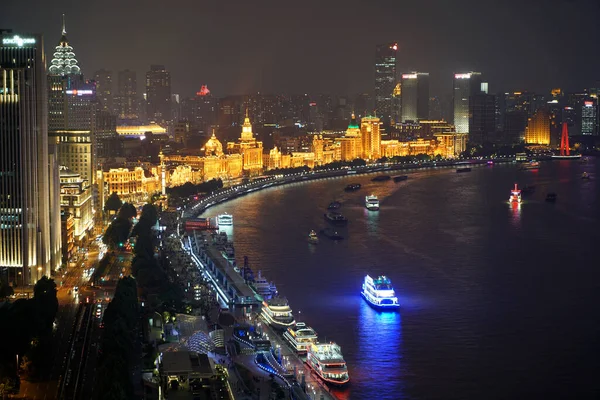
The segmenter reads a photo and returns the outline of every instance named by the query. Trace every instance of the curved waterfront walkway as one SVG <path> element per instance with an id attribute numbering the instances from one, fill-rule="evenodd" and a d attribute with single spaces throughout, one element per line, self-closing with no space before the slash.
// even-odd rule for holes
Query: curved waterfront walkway
<path id="1" fill-rule="evenodd" d="M 210 207 L 245 195 L 255 191 L 265 189 L 269 187 L 314 180 L 348 176 L 379 173 L 386 174 L 395 171 L 428 169 L 433 168 L 447 168 L 460 166 L 464 167 L 468 166 L 485 165 L 489 162 L 498 163 L 509 163 L 514 162 L 514 157 L 502 157 L 498 158 L 462 159 L 447 161 L 439 161 L 373 164 L 355 167 L 344 167 L 337 169 L 329 169 L 282 175 L 275 175 L 258 179 L 248 183 L 236 185 L 220 189 L 194 203 L 185 206 L 181 216 L 183 219 L 194 218 Z"/>

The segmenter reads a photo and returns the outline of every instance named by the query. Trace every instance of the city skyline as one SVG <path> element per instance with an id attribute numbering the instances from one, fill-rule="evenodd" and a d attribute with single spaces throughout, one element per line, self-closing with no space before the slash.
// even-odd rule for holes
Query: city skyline
<path id="1" fill-rule="evenodd" d="M 375 45 L 392 41 L 399 42 L 397 72 L 416 70 L 430 72 L 432 96 L 450 95 L 452 74 L 470 70 L 481 71 L 490 85 L 490 92 L 525 90 L 544 93 L 557 86 L 571 92 L 595 85 L 598 76 L 593 67 L 594 62 L 580 63 L 574 61 L 584 54 L 593 59 L 594 55 L 585 51 L 598 35 L 598 27 L 582 23 L 598 5 L 590 1 L 557 1 L 541 4 L 511 4 L 477 6 L 471 1 L 463 1 L 461 6 L 434 2 L 428 5 L 398 5 L 379 3 L 366 7 L 360 2 L 331 3 L 319 8 L 312 2 L 284 6 L 264 3 L 260 6 L 238 3 L 225 7 L 221 5 L 191 5 L 187 13 L 152 4 L 142 9 L 129 9 L 119 3 L 120 12 L 114 13 L 118 3 L 109 2 L 101 8 L 93 4 L 40 3 L 36 15 L 30 15 L 17 1 L 9 1 L 0 26 L 22 32 L 41 32 L 45 37 L 46 50 L 50 51 L 60 39 L 62 12 L 66 13 L 69 38 L 76 49 L 83 72 L 90 78 L 96 70 L 104 68 L 115 72 L 129 68 L 137 73 L 139 82 L 151 64 L 162 64 L 172 75 L 173 94 L 192 95 L 204 83 L 218 96 L 253 93 L 259 91 L 269 93 L 328 93 L 351 94 L 372 91 Z M 374 31 L 347 29 L 341 40 L 338 31 L 376 17 L 378 30 Z M 133 24 L 130 15 L 137 15 L 139 21 L 161 21 L 162 30 L 151 24 Z M 399 25 L 396 16 L 412 14 L 411 21 Z M 577 40 L 572 40 L 561 32 L 577 32 Z M 550 21 L 561 21 L 562 29 L 557 29 Z M 568 56 L 563 56 L 561 50 L 569 46 Z M 105 26 L 119 26 L 118 31 Z"/>

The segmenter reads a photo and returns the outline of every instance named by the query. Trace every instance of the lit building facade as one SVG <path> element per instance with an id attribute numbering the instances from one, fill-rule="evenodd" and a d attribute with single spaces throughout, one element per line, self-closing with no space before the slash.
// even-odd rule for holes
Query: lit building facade
<path id="1" fill-rule="evenodd" d="M 362 143 L 360 127 L 357 121 L 354 113 L 352 113 L 351 121 L 343 138 L 338 139 L 340 151 L 340 159 L 343 161 L 350 161 L 362 157 Z"/>
<path id="2" fill-rule="evenodd" d="M 525 133 L 525 144 L 538 145 L 550 146 L 550 124 L 551 114 L 548 108 L 544 107 L 539 109 L 531 118 L 529 118 Z"/>
<path id="3" fill-rule="evenodd" d="M 584 100 L 581 111 L 581 131 L 582 135 L 598 135 L 598 107 L 597 102 L 598 100 L 594 98 Z"/>
<path id="4" fill-rule="evenodd" d="M 46 74 L 42 35 L 18 35 L 5 31 L 0 33 L 0 136 L 0 267 L 12 269 L 21 273 L 23 284 L 32 284 L 44 275 L 49 276 L 61 263 L 60 234 L 60 213 L 57 213 L 58 224 L 57 229 L 51 230 L 50 202 L 51 198 L 49 177 L 54 175 L 55 166 L 50 163 L 47 129 Z"/>
<path id="5" fill-rule="evenodd" d="M 146 133 L 151 133 L 155 135 L 159 135 L 164 134 L 165 136 L 167 132 L 165 128 L 157 124 L 149 124 L 145 125 L 125 125 L 117 126 L 116 129 L 117 135 L 121 137 L 132 137 L 141 139 L 145 138 Z"/>
<path id="6" fill-rule="evenodd" d="M 61 212 L 71 215 L 74 221 L 73 230 L 73 237 L 76 242 L 80 242 L 92 231 L 94 220 L 92 204 L 92 193 L 91 188 L 87 180 L 83 179 L 80 174 L 72 171 L 65 167 L 61 167 L 60 176 L 60 202 Z"/>
<path id="7" fill-rule="evenodd" d="M 123 201 L 135 202 L 147 200 L 148 196 L 161 190 L 161 181 L 158 169 L 148 170 L 141 167 L 130 168 L 111 168 L 107 171 L 99 171 L 99 184 L 106 196 L 116 192 Z"/>
<path id="8" fill-rule="evenodd" d="M 445 158 L 455 158 L 460 156 L 466 150 L 467 146 L 467 134 L 462 134 L 450 132 L 443 132 L 439 133 L 435 133 L 434 136 L 437 142 L 438 150 L 438 154 Z"/>
<path id="9" fill-rule="evenodd" d="M 398 47 L 398 43 L 387 43 L 376 46 L 375 63 L 375 80 L 374 91 L 376 112 L 387 122 L 394 118 L 393 95 L 394 89 L 396 85 L 396 60 Z"/>
<path id="10" fill-rule="evenodd" d="M 412 121 L 416 121 L 429 118 L 429 73 L 416 72 L 402 74 L 401 79 L 401 122 Z"/>
<path id="11" fill-rule="evenodd" d="M 457 133 L 469 133 L 469 107 L 470 97 L 480 92 L 481 88 L 481 73 L 477 72 L 471 72 L 467 73 L 458 73 L 454 75 L 453 93 L 454 101 L 454 123 Z"/>
<path id="12" fill-rule="evenodd" d="M 366 160 L 375 160 L 381 157 L 381 142 L 380 121 L 379 117 L 367 116 L 361 119 L 360 129 L 362 152 L 362 158 Z"/>

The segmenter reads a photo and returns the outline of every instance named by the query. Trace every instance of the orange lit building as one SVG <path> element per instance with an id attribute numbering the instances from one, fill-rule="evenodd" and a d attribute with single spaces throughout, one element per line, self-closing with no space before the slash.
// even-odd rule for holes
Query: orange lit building
<path id="1" fill-rule="evenodd" d="M 362 158 L 366 160 L 375 160 L 381 157 L 381 144 L 380 121 L 378 117 L 368 116 L 361 119 L 360 131 L 362 148 Z"/>
<path id="2" fill-rule="evenodd" d="M 525 143 L 532 145 L 539 145 L 550 146 L 550 123 L 551 115 L 549 109 L 546 107 L 542 107 L 530 118 L 528 119 L 528 123 L 525 134 Z"/>

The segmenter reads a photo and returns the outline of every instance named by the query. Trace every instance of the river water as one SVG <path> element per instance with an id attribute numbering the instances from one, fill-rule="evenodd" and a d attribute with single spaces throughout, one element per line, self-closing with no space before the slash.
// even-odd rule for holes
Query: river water
<path id="1" fill-rule="evenodd" d="M 521 170 L 514 164 L 474 167 L 472 172 L 458 174 L 451 168 L 411 171 L 407 182 L 372 182 L 373 175 L 328 179 L 266 189 L 208 209 L 204 217 L 226 212 L 234 215 L 233 238 L 239 265 L 246 254 L 254 270 L 261 270 L 288 299 L 297 319 L 313 326 L 322 339 L 335 341 L 341 346 L 350 371 L 351 384 L 339 393 L 341 399 L 467 399 L 600 398 L 600 176 L 600 160 L 590 159 L 588 163 L 573 161 L 543 162 L 538 170 Z M 390 276 L 402 305 L 399 313 L 380 313 L 370 308 L 360 296 L 361 283 L 366 274 Z M 349 218 L 348 228 L 339 229 L 346 239 L 336 243 L 323 237 L 318 245 L 307 244 L 308 231 L 325 227 L 323 212 L 333 199 L 343 202 L 340 211 Z M 512 207 L 507 202 L 513 183 L 536 185 L 536 192 L 523 198 L 521 207 Z M 364 195 L 377 194 L 382 204 L 379 212 L 368 212 L 364 206 Z M 362 184 L 360 191 L 345 193 L 342 188 L 354 181 Z M 555 204 L 544 202 L 547 192 L 556 192 L 559 198 Z M 592 180 L 581 179 L 582 171 L 589 171 Z"/>

